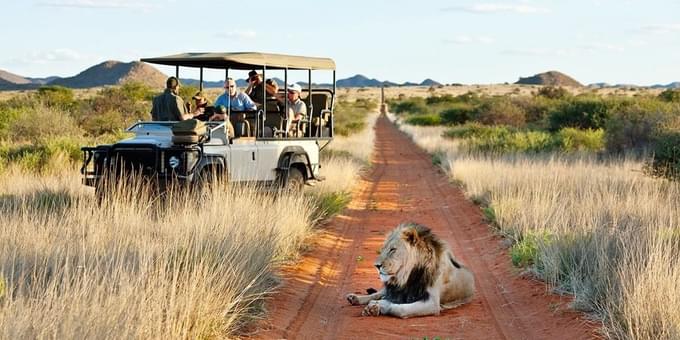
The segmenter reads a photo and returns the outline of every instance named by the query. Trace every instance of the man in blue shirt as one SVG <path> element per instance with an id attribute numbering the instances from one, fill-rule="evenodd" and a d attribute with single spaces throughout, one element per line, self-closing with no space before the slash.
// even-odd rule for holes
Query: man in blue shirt
<path id="1" fill-rule="evenodd" d="M 215 107 L 222 105 L 226 107 L 230 107 L 231 111 L 253 111 L 257 109 L 256 105 L 253 101 L 249 96 L 242 92 L 237 91 L 236 84 L 232 78 L 228 78 L 225 82 L 224 87 L 226 91 L 218 97 L 214 103 Z"/>

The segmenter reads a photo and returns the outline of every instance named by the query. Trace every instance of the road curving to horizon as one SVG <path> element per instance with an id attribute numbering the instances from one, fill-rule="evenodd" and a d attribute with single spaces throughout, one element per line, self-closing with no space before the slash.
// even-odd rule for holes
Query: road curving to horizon
<path id="1" fill-rule="evenodd" d="M 433 165 L 430 157 L 383 116 L 375 124 L 376 138 L 371 170 L 363 176 L 355 187 L 350 205 L 314 237 L 312 250 L 296 263 L 283 269 L 281 286 L 267 305 L 268 316 L 253 337 L 265 339 L 381 339 L 438 337 L 452 339 L 588 339 L 597 337 L 597 327 L 569 308 L 571 297 L 550 294 L 544 283 L 520 277 L 518 270 L 512 267 L 508 253 L 501 240 L 484 221 L 479 208 L 467 200 L 459 189 L 451 184 L 446 176 Z M 475 274 L 476 294 L 471 302 L 455 309 L 442 311 L 441 315 L 403 319 L 386 316 L 361 317 L 362 306 L 350 306 L 344 296 L 350 292 L 364 293 L 368 287 L 379 289 L 381 284 L 373 264 L 387 232 L 403 221 L 412 221 L 429 226 L 439 237 L 448 242 L 455 256 Z"/>

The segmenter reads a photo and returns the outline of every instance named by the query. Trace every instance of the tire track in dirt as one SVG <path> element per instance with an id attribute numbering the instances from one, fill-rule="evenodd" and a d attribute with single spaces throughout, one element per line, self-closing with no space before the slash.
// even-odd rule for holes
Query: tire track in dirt
<path id="1" fill-rule="evenodd" d="M 267 339 L 304 339 L 308 338 L 339 339 L 369 338 L 374 339 L 438 337 L 456 339 L 584 339 L 594 337 L 595 327 L 581 318 L 579 314 L 568 309 L 570 298 L 548 294 L 544 284 L 519 277 L 511 265 L 506 249 L 483 221 L 479 208 L 467 201 L 460 190 L 449 184 L 448 179 L 433 166 L 430 158 L 385 118 L 381 116 L 376 124 L 376 139 L 372 170 L 358 182 L 349 206 L 315 237 L 312 251 L 294 265 L 284 268 L 282 286 L 268 305 L 268 320 L 260 325 L 263 329 L 255 337 Z M 350 292 L 362 292 L 369 287 L 379 288 L 380 282 L 372 265 L 386 233 L 399 223 L 409 220 L 425 224 L 450 244 L 455 255 L 475 273 L 477 292 L 471 303 L 455 309 L 443 311 L 441 315 L 408 319 L 360 317 L 362 307 L 349 305 L 343 296 Z"/>

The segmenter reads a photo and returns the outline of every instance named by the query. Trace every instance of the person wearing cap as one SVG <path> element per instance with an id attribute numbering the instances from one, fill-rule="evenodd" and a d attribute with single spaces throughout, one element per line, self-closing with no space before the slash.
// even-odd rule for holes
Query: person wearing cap
<path id="1" fill-rule="evenodd" d="M 286 131 L 290 132 L 299 125 L 297 123 L 304 121 L 307 115 L 307 110 L 306 105 L 300 98 L 301 90 L 301 86 L 298 84 L 289 84 L 287 88 L 287 93 L 288 111 L 287 115 L 288 119 L 288 125 Z M 301 131 L 295 131 L 298 135 Z M 284 104 L 280 106 L 284 106 Z"/>
<path id="2" fill-rule="evenodd" d="M 258 104 L 262 104 L 264 100 L 263 101 L 264 91 L 264 84 L 261 75 L 254 70 L 248 73 L 249 77 L 248 80 L 249 84 L 245 91 L 244 91 L 252 100 Z"/>
<path id="3" fill-rule="evenodd" d="M 210 116 L 209 120 L 212 121 L 225 121 L 226 129 L 227 127 L 227 133 L 230 139 L 234 137 L 234 128 L 232 124 L 228 118 L 228 113 L 226 107 L 222 105 L 216 105 L 215 108 L 215 112 L 214 114 Z"/>
<path id="4" fill-rule="evenodd" d="M 228 78 L 224 84 L 225 92 L 217 98 L 214 104 L 215 106 L 222 105 L 226 107 L 231 109 L 231 111 L 253 111 L 257 109 L 255 102 L 247 95 L 245 93 L 237 91 L 236 84 L 232 78 Z"/>
<path id="5" fill-rule="evenodd" d="M 179 80 L 175 77 L 169 77 L 166 82 L 166 88 L 163 93 L 153 98 L 151 114 L 153 121 L 179 121 L 193 118 L 192 114 L 188 113 L 183 100 L 178 94 L 180 86 Z"/>

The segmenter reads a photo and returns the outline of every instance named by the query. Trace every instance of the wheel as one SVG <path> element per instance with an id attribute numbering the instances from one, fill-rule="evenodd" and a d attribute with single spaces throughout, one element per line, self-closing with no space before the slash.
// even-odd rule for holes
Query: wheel
<path id="1" fill-rule="evenodd" d="M 303 173 L 299 169 L 295 167 L 291 167 L 288 171 L 288 175 L 287 180 L 285 185 L 285 189 L 292 192 L 299 192 L 303 190 L 305 183 L 304 177 Z"/>

